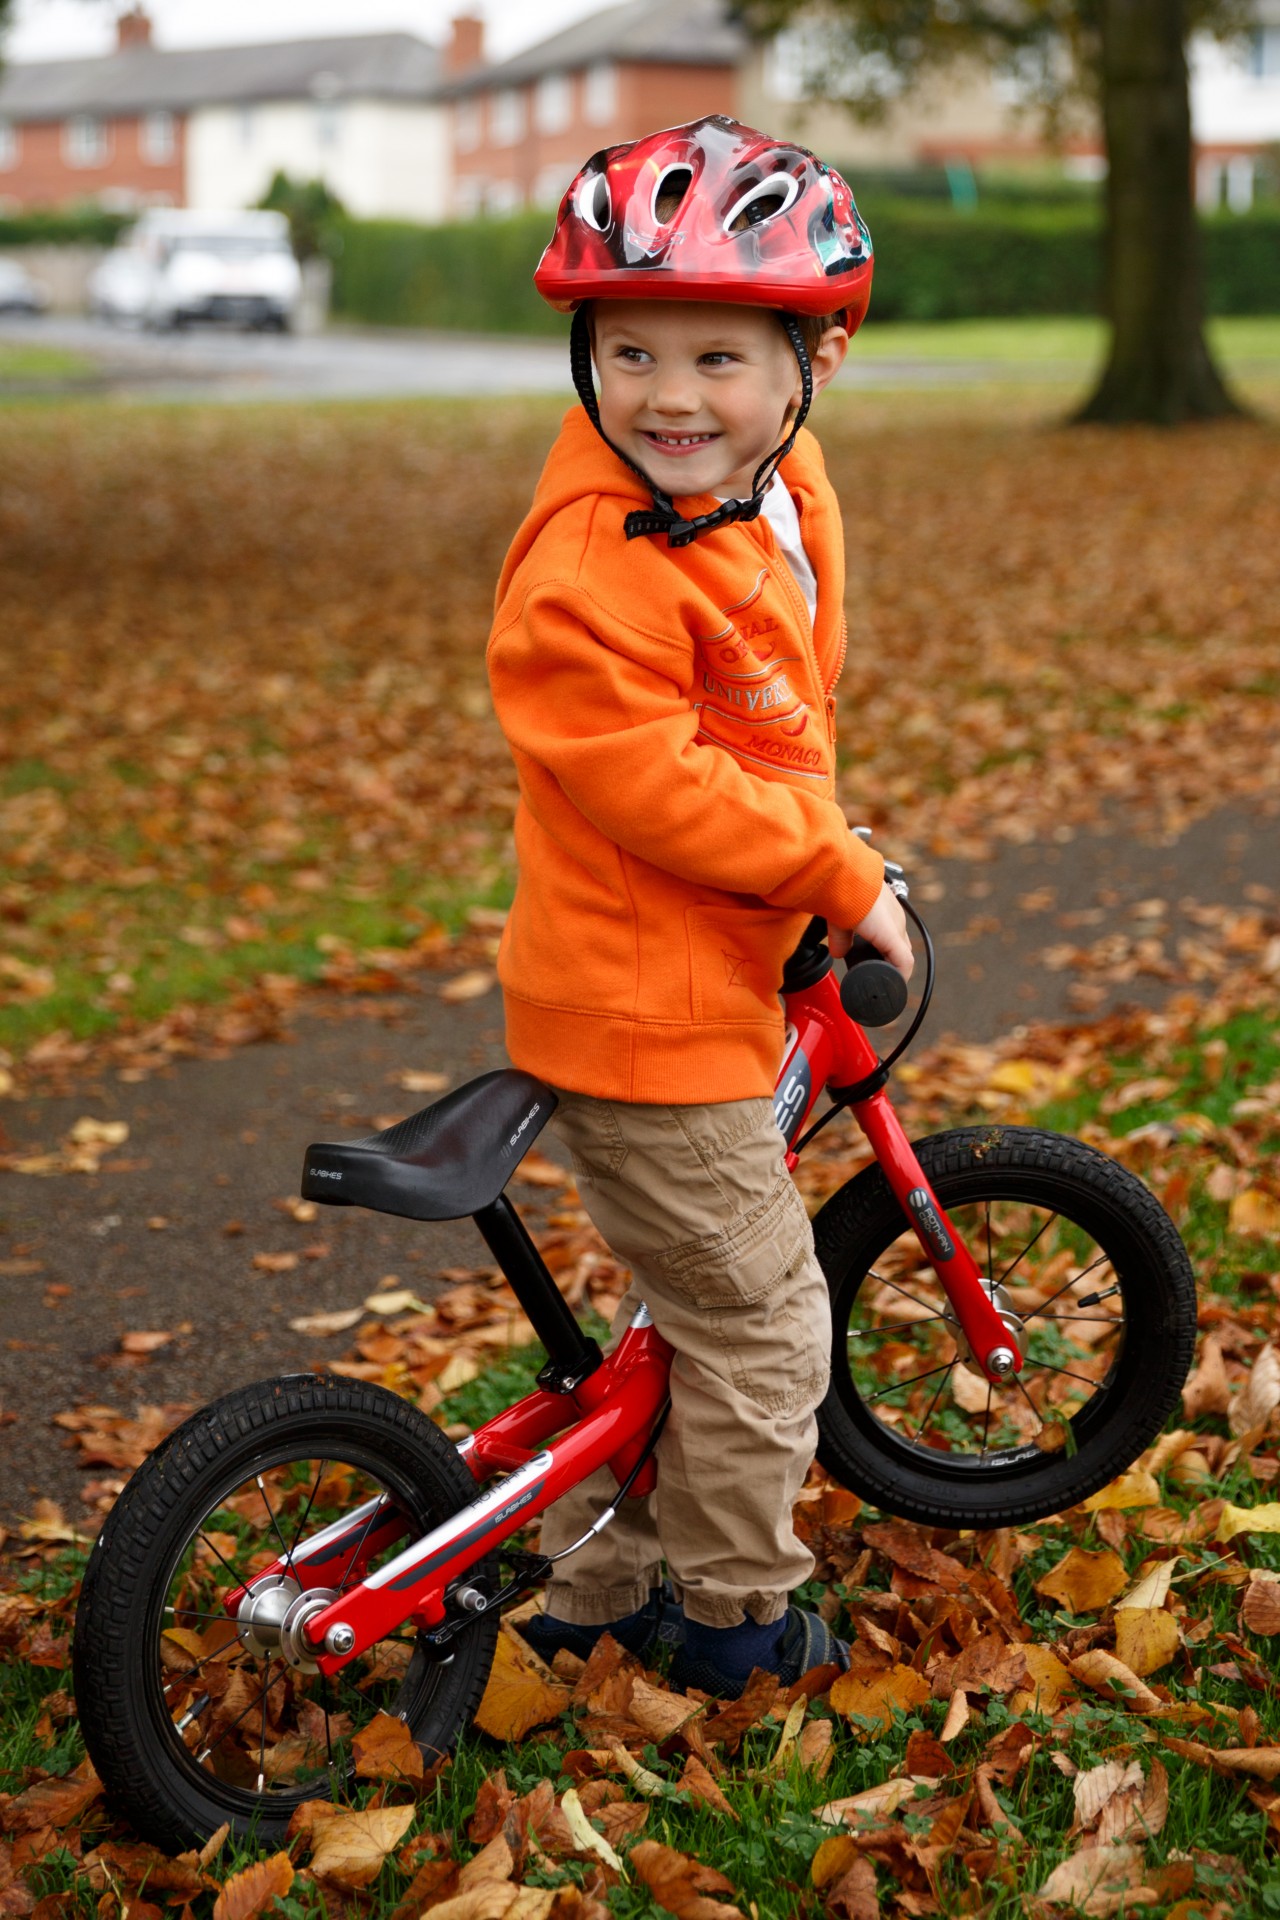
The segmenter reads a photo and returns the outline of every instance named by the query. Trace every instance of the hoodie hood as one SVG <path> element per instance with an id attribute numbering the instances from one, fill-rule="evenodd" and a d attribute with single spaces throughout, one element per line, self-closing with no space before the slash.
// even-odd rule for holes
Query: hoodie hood
<path id="1" fill-rule="evenodd" d="M 610 533 L 614 519 L 620 555 L 627 546 L 624 524 L 628 513 L 652 505 L 652 496 L 641 480 L 601 439 L 580 404 L 568 409 L 538 481 L 532 503 L 508 551 L 498 583 L 495 604 L 501 605 L 512 579 L 540 535 L 559 514 L 581 510 L 586 502 L 604 513 Z M 792 451 L 778 469 L 784 484 L 798 498 L 803 527 L 807 511 L 821 499 L 825 508 L 829 494 L 820 448 L 813 435 L 803 428 Z M 716 495 L 678 495 L 674 503 L 688 519 L 715 510 L 721 503 Z M 733 537 L 738 530 L 729 526 L 702 538 L 703 546 Z M 644 543 L 668 552 L 665 535 L 653 534 Z"/>

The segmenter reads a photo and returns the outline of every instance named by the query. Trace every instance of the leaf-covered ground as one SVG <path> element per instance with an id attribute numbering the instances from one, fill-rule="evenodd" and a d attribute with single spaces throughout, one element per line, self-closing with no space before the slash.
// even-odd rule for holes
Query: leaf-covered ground
<path id="1" fill-rule="evenodd" d="M 1280 1369 L 1273 1338 L 1280 1283 L 1280 1044 L 1256 956 L 1239 962 L 1207 1004 L 1186 994 L 1161 1013 L 1120 1015 L 1095 1027 L 1043 1028 L 992 1048 L 941 1046 L 917 1059 L 902 1104 L 921 1129 L 975 1116 L 1066 1125 L 1144 1175 L 1178 1216 L 1201 1281 L 1201 1348 L 1178 1421 L 1114 1487 L 1058 1518 L 1026 1529 L 963 1536 L 895 1522 L 814 1473 L 796 1512 L 819 1563 L 808 1598 L 853 1640 L 853 1667 L 782 1693 L 761 1677 L 738 1708 L 679 1694 L 607 1643 L 586 1667 L 564 1655 L 547 1671 L 506 1629 L 479 1727 L 448 1766 L 424 1769 L 397 1721 L 376 1720 L 358 1739 L 351 1813 L 305 1806 L 285 1847 L 259 1853 L 222 1842 L 172 1862 L 143 1847 L 108 1812 L 79 1745 L 67 1683 L 68 1633 L 83 1549 L 65 1516 L 46 1504 L 22 1531 L 0 1606 L 6 1648 L 2 1891 L 10 1913 L 146 1916 L 170 1900 L 196 1914 L 523 1916 L 742 1916 L 1087 1913 L 1266 1914 L 1280 1905 L 1270 1848 L 1280 1827 L 1280 1719 L 1272 1649 L 1280 1626 Z M 407 1291 L 372 1297 L 315 1334 L 353 1340 L 336 1369 L 405 1392 L 457 1437 L 526 1387 L 539 1360 L 513 1298 L 495 1274 L 475 1272 L 426 1309 Z M 609 1314 L 624 1277 L 590 1230 L 565 1172 L 533 1153 L 516 1194 L 540 1187 L 554 1198 L 543 1250 L 574 1307 Z M 62 1422 L 92 1475 L 90 1512 L 185 1410 L 70 1409 Z M 860 1149 L 831 1128 L 810 1156 L 801 1183 L 816 1203 L 862 1162 Z"/>
<path id="2" fill-rule="evenodd" d="M 482 656 L 495 575 L 559 411 L 536 401 L 348 408 L 169 410 L 76 406 L 10 411 L 0 422 L 0 652 L 0 1045 L 53 1057 L 78 1035 L 137 1028 L 177 1006 L 251 989 L 260 1002 L 392 948 L 429 957 L 468 905 L 502 903 L 510 887 L 511 770 L 484 691 Z M 852 645 L 843 685 L 844 800 L 896 849 L 981 855 L 995 843 L 1066 835 L 1106 817 L 1132 831 L 1169 830 L 1227 798 L 1259 803 L 1277 792 L 1278 437 L 1272 426 L 1240 423 L 1171 435 L 1069 431 L 1044 425 L 1042 401 L 979 394 L 830 398 L 818 420 L 847 517 Z"/>
<path id="3" fill-rule="evenodd" d="M 820 1566 L 810 1599 L 854 1639 L 854 1671 L 782 1697 L 758 1683 L 740 1711 L 677 1695 L 606 1648 L 585 1671 L 540 1672 L 510 1633 L 486 1721 L 446 1769 L 418 1773 L 391 1726 L 369 1730 L 351 1811 L 304 1810 L 285 1848 L 155 1857 L 110 1816 L 84 1759 L 67 1684 L 67 1638 L 86 1533 L 126 1473 L 183 1409 L 76 1407 L 61 1422 L 97 1487 L 79 1516 L 38 1507 L 5 1571 L 0 1911 L 36 1915 L 409 1915 L 783 1917 L 1146 1910 L 1185 1919 L 1280 1911 L 1280 1716 L 1273 1673 L 1278 1591 L 1280 1064 L 1274 1021 L 1280 926 L 1268 892 L 1208 918 L 1195 952 L 1155 953 L 1156 930 L 1097 928 L 1060 958 L 1071 969 L 1161 967 L 1179 994 L 1164 1011 L 917 1055 L 899 1079 L 912 1128 L 1038 1117 L 1093 1139 L 1154 1185 L 1184 1229 L 1201 1285 L 1202 1344 L 1180 1421 L 1109 1494 L 1033 1529 L 962 1537 L 896 1523 L 814 1476 L 798 1508 Z M 187 1031 L 174 1005 L 236 993 L 226 1037 L 250 1039 L 303 978 L 357 979 L 441 953 L 442 929 L 505 895 L 511 776 L 484 697 L 481 658 L 492 579 L 553 419 L 544 405 L 220 413 L 60 409 L 7 416 L 0 428 L 4 680 L 0 993 L 15 1070 L 76 1059 L 76 1035 L 131 1031 L 135 1059 Z M 852 649 L 845 685 L 846 800 L 897 848 L 980 855 L 993 843 L 1065 836 L 1098 820 L 1166 832 L 1226 797 L 1262 809 L 1276 793 L 1277 442 L 1269 426 L 1104 437 L 1045 428 L 1030 400 L 986 418 L 980 397 L 833 402 L 823 435 L 848 514 Z M 314 1329 L 347 1369 L 409 1393 L 452 1432 L 486 1417 L 527 1379 L 526 1331 L 502 1286 L 476 1273 L 424 1312 L 413 1299 L 352 1301 L 347 1328 Z M 606 1314 L 622 1283 L 557 1170 L 526 1163 L 556 1200 L 544 1247 L 568 1297 Z M 832 1127 L 801 1180 L 816 1203 L 866 1157 Z M 71 1159 L 111 1145 L 69 1140 Z"/>

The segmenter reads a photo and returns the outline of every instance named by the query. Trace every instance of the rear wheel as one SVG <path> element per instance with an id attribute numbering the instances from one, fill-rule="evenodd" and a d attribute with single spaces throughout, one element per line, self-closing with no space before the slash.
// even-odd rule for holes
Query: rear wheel
<path id="1" fill-rule="evenodd" d="M 75 1693 L 89 1753 L 114 1802 L 142 1835 L 168 1850 L 184 1849 L 229 1821 L 236 1832 L 278 1837 L 301 1800 L 338 1793 L 352 1777 L 352 1739 L 381 1710 L 404 1719 L 428 1761 L 449 1749 L 479 1703 L 492 1659 L 498 1620 L 482 1617 L 453 1643 L 448 1661 L 432 1657 L 411 1625 L 394 1632 L 329 1680 L 311 1665 L 288 1609 L 315 1577 L 300 1573 L 302 1549 L 324 1526 L 353 1515 L 358 1526 L 325 1573 L 330 1597 L 356 1581 L 367 1541 L 384 1542 L 362 1570 L 371 1571 L 476 1496 L 475 1482 L 439 1430 L 401 1398 L 367 1383 L 296 1375 L 241 1389 L 193 1415 L 132 1477 L 111 1514 L 86 1571 L 73 1641 Z M 244 1585 L 257 1605 L 229 1611 L 226 1596 Z M 284 1576 L 264 1571 L 283 1559 Z"/>
<path id="2" fill-rule="evenodd" d="M 977 1527 L 1026 1522 L 1058 1512 L 1091 1494 L 1132 1464 L 1173 1412 L 1193 1356 L 1196 1319 L 1194 1280 L 1181 1238 L 1156 1198 L 1124 1168 L 1079 1141 L 1034 1129 L 996 1127 L 953 1131 L 915 1144 L 920 1163 L 956 1230 L 976 1261 L 1024 1362 L 1021 1372 L 999 1387 L 989 1383 L 969 1354 L 944 1292 L 878 1166 L 858 1175 L 828 1201 L 814 1221 L 817 1250 L 831 1289 L 834 1328 L 831 1383 L 819 1413 L 819 1459 L 831 1474 L 882 1509 L 926 1523 Z"/>

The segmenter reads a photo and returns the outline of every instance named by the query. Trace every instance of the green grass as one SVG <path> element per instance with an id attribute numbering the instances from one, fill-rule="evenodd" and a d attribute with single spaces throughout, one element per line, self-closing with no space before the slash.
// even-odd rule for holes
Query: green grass
<path id="1" fill-rule="evenodd" d="M 0 340 L 0 394 L 6 382 L 51 381 L 81 378 L 94 374 L 97 363 L 91 358 L 71 350 L 42 343 Z"/>
<path id="2" fill-rule="evenodd" d="M 1100 361 L 1106 345 L 1106 327 L 1100 319 L 1065 317 L 945 321 L 933 323 L 876 322 L 873 311 L 852 347 L 854 358 L 994 361 L 1008 364 L 1067 363 L 1085 368 Z M 1209 321 L 1209 342 L 1228 370 L 1236 364 L 1258 362 L 1280 365 L 1280 316 L 1230 316 Z"/>
<path id="3" fill-rule="evenodd" d="M 407 871 L 392 878 L 375 901 L 338 877 L 321 892 L 302 893 L 274 908 L 240 913 L 261 930 L 252 937 L 231 939 L 220 928 L 237 903 L 192 885 L 179 889 L 153 883 L 123 896 L 108 888 L 63 888 L 42 897 L 30 912 L 29 925 L 39 934 L 57 936 L 54 988 L 37 999 L 0 1006 L 0 1046 L 21 1050 L 52 1030 L 63 1029 L 80 1039 L 117 1029 L 123 1013 L 141 1022 L 157 1019 L 177 1005 L 207 1005 L 229 997 L 266 973 L 285 974 L 304 983 L 317 981 L 335 960 L 335 943 L 354 952 L 407 947 L 433 923 L 457 933 L 472 907 L 505 908 L 513 890 L 506 875 L 449 888 L 423 885 L 420 873 Z M 108 970 L 83 949 L 81 940 L 113 902 L 126 900 L 131 916 Z M 133 984 L 123 992 L 111 986 L 116 976 L 126 976 Z M 195 940 L 174 932 L 180 928 L 193 930 Z"/>

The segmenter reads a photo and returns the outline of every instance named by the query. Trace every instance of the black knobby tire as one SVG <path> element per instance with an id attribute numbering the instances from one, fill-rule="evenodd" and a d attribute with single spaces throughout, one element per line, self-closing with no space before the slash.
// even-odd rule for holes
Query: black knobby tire
<path id="1" fill-rule="evenodd" d="M 88 1564 L 77 1615 L 72 1662 L 75 1693 L 89 1754 L 115 1805 L 144 1837 L 170 1852 L 191 1846 L 229 1821 L 235 1833 L 276 1840 L 301 1799 L 331 1796 L 350 1784 L 350 1738 L 381 1709 L 404 1719 L 428 1760 L 450 1749 L 480 1702 L 496 1645 L 497 1616 L 482 1616 L 451 1645 L 452 1660 L 431 1659 L 411 1626 L 352 1663 L 331 1683 L 241 1646 L 218 1595 L 269 1563 L 282 1541 L 294 1554 L 318 1528 L 377 1495 L 403 1520 L 400 1537 L 381 1554 L 378 1564 L 476 1497 L 475 1481 L 442 1433 L 405 1401 L 380 1387 L 351 1380 L 299 1374 L 238 1389 L 195 1414 L 140 1466 L 116 1502 Z M 494 1584 L 495 1566 L 487 1560 L 474 1570 Z"/>
<path id="2" fill-rule="evenodd" d="M 1096 1491 L 1130 1466 L 1173 1413 L 1193 1356 L 1196 1324 L 1195 1281 L 1178 1231 L 1148 1188 L 1107 1156 L 1072 1138 L 1022 1127 L 986 1127 L 943 1133 L 914 1144 L 927 1177 L 983 1273 L 1005 1288 L 999 1304 L 1015 1312 L 1027 1350 L 1020 1378 L 1004 1390 L 991 1389 L 957 1343 L 942 1292 L 878 1166 L 862 1171 L 827 1201 L 814 1220 L 816 1248 L 830 1287 L 834 1327 L 831 1383 L 818 1413 L 820 1462 L 835 1478 L 883 1510 L 928 1524 L 980 1527 L 1025 1523 L 1066 1509 Z"/>

